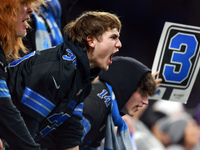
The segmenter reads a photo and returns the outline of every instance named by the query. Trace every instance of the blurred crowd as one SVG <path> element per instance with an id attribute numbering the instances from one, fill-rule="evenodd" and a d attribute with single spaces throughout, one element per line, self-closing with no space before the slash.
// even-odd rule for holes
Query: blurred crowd
<path id="1" fill-rule="evenodd" d="M 200 133 L 199 114 L 200 116 L 199 109 L 199 105 L 191 112 L 185 108 L 184 104 L 178 102 L 159 100 L 151 101 L 150 100 L 150 104 L 137 112 L 132 118 L 126 114 L 125 119 L 129 125 L 130 131 L 134 137 L 138 150 L 196 150 L 200 149 Z"/>

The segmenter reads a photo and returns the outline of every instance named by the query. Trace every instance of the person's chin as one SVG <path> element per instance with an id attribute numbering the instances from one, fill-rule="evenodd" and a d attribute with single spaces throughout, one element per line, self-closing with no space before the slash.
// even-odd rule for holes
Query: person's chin
<path id="1" fill-rule="evenodd" d="M 135 114 L 136 113 L 127 114 L 130 116 L 133 117 Z"/>
<path id="2" fill-rule="evenodd" d="M 27 33 L 26 31 L 22 31 L 24 32 L 17 33 L 16 36 L 17 37 L 24 37 L 28 34 Z"/>
<path id="3" fill-rule="evenodd" d="M 107 66 L 102 66 L 101 69 L 105 71 L 107 71 L 109 69 L 109 65 L 105 65 Z"/>
<path id="4" fill-rule="evenodd" d="M 109 68 L 109 66 L 108 66 L 103 70 L 107 71 Z"/>

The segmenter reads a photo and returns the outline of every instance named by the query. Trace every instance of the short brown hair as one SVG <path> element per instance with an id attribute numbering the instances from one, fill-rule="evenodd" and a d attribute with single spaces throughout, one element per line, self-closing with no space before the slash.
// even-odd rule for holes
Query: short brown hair
<path id="1" fill-rule="evenodd" d="M 157 86 L 155 80 L 150 72 L 149 72 L 143 76 L 139 83 L 137 88 L 139 89 L 141 95 L 145 95 L 148 94 L 150 96 L 154 95 L 157 89 Z"/>
<path id="2" fill-rule="evenodd" d="M 69 35 L 69 39 L 73 42 L 78 42 L 80 46 L 84 47 L 85 51 L 88 47 L 87 40 L 87 38 L 89 35 L 94 36 L 97 40 L 100 39 L 100 38 L 104 32 L 109 30 L 110 29 L 118 28 L 117 29 L 120 33 L 121 27 L 121 22 L 118 17 L 117 15 L 108 12 L 92 11 L 87 11 L 89 12 L 84 12 L 81 16 L 76 19 L 76 20 L 69 23 L 64 27 L 64 32 L 65 32 Z"/>

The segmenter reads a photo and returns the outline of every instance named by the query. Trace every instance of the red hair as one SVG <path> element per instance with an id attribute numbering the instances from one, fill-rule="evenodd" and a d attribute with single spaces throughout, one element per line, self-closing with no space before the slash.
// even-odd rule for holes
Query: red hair
<path id="1" fill-rule="evenodd" d="M 39 1 L 43 2 L 43 0 L 1 0 L 0 5 L 0 41 L 4 51 L 7 61 L 14 60 L 20 57 L 18 53 L 20 49 L 21 50 L 24 52 L 26 52 L 26 48 L 24 46 L 22 42 L 22 38 L 20 37 L 16 37 L 16 21 L 19 9 L 20 9 L 23 4 L 27 4 L 31 6 L 32 7 L 34 7 L 33 3 Z"/>

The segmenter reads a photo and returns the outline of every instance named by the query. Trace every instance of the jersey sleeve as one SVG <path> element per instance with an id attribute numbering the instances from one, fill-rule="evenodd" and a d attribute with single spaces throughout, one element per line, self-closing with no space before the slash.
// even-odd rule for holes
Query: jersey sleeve
<path id="1" fill-rule="evenodd" d="M 60 139 L 58 145 L 59 149 L 63 149 L 72 148 L 81 144 L 81 139 L 83 135 L 83 125 L 81 123 L 83 108 L 83 102 L 79 104 L 74 108 L 73 115 L 65 122 L 58 128 L 59 138 L 57 139 Z"/>
<path id="2" fill-rule="evenodd" d="M 58 130 L 60 134 L 59 135 L 59 139 L 60 139 L 58 147 L 61 149 L 63 149 L 72 148 L 81 144 L 81 139 L 83 135 L 83 127 L 81 123 L 80 124 L 80 120 L 83 118 L 80 116 L 76 115 L 72 115 L 63 125 L 62 124 Z"/>
<path id="3" fill-rule="evenodd" d="M 66 149 L 75 147 L 81 144 L 81 139 L 83 135 L 83 126 L 80 122 L 82 118 L 83 103 L 80 103 L 80 104 L 75 107 L 77 108 L 75 108 L 72 116 L 55 130 L 50 133 L 43 138 L 42 138 L 38 141 L 41 145 L 43 148 L 52 149 Z"/>
<path id="4" fill-rule="evenodd" d="M 11 148 L 16 149 L 38 150 L 41 149 L 39 145 L 35 143 L 28 130 L 20 113 L 12 102 L 10 94 L 5 79 L 4 67 L 6 63 L 6 61 L 4 53 L 2 48 L 0 44 L 0 125 L 0 136 L 4 139 L 5 139 Z"/>

